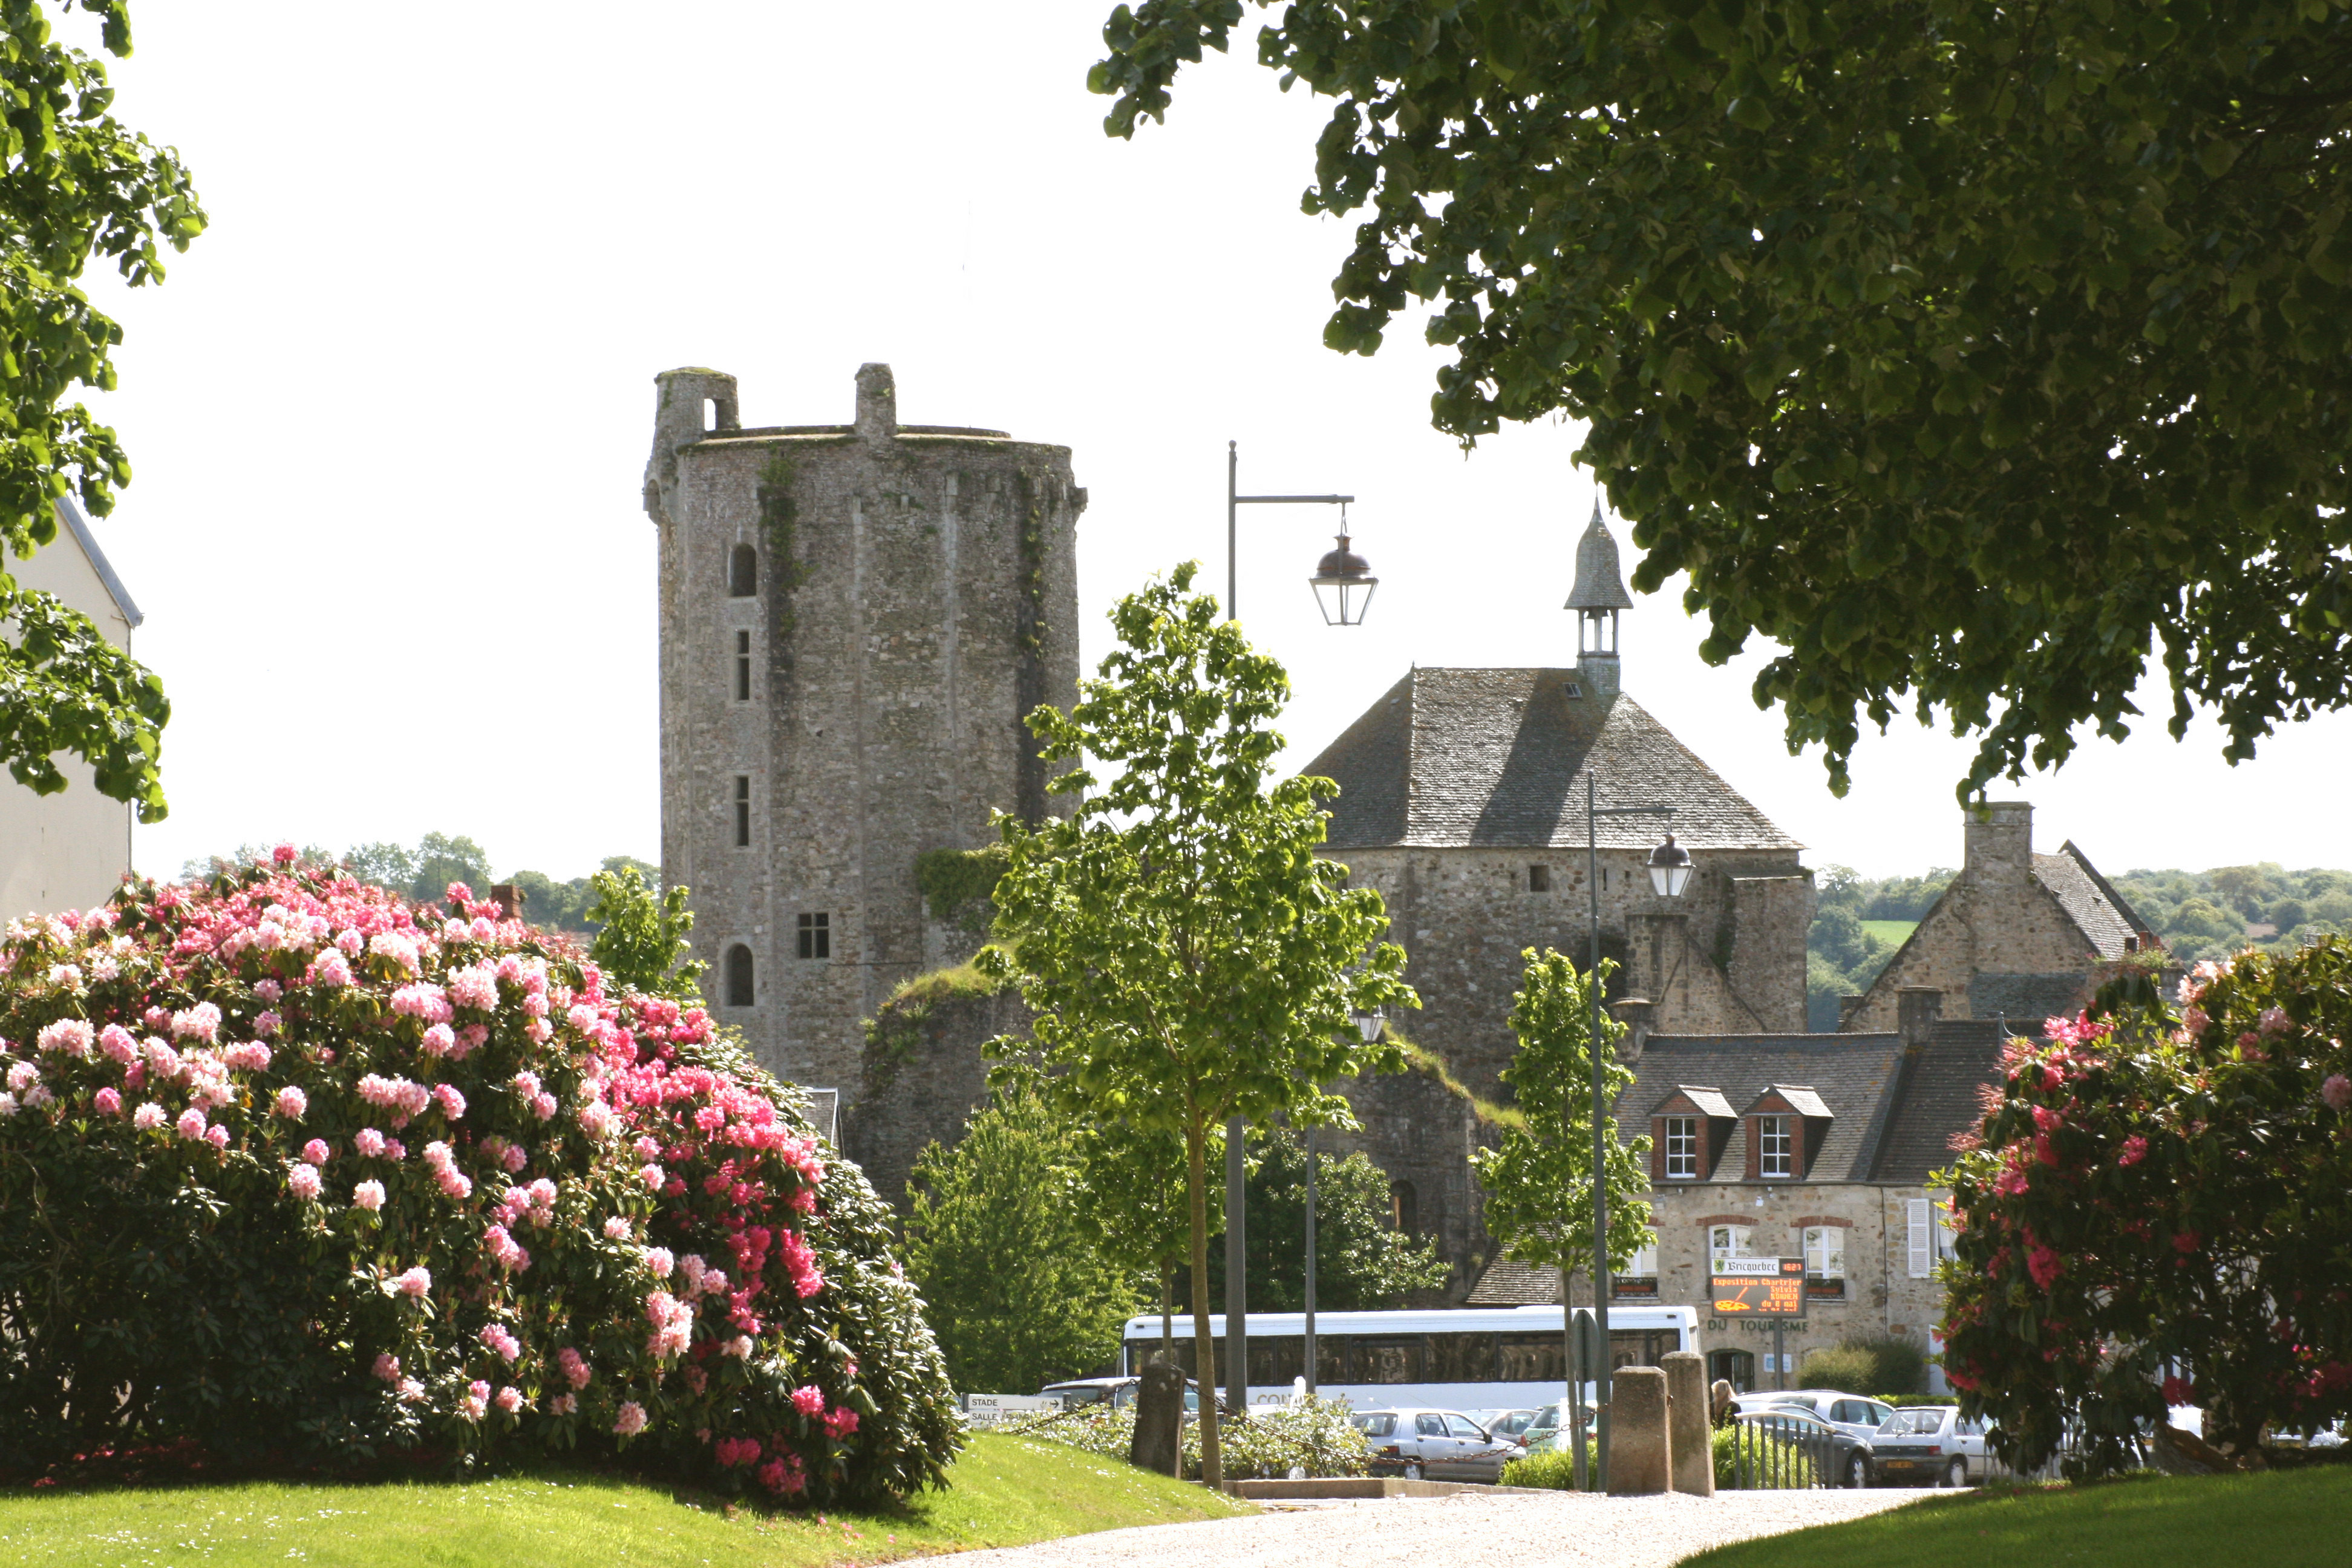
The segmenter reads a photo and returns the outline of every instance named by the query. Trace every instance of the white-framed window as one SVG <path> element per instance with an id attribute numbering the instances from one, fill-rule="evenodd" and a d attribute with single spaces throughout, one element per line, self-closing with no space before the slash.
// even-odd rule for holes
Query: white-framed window
<path id="1" fill-rule="evenodd" d="M 1936 1265 L 1955 1256 L 1948 1204 L 1945 1200 L 1907 1199 L 1908 1276 L 1916 1279 L 1930 1278 Z"/>
<path id="2" fill-rule="evenodd" d="M 1753 1227 L 1742 1225 L 1719 1224 L 1708 1226 L 1708 1248 L 1711 1274 L 1720 1272 L 1723 1262 L 1729 1258 L 1743 1258 L 1752 1256 L 1749 1244 Z"/>
<path id="3" fill-rule="evenodd" d="M 1637 1249 L 1626 1269 L 1622 1271 L 1627 1278 L 1639 1279 L 1655 1279 L 1659 1269 L 1659 1250 L 1655 1233 L 1651 1233 L 1643 1246 Z"/>
<path id="4" fill-rule="evenodd" d="M 1756 1119 L 1759 1142 L 1759 1173 L 1765 1178 L 1788 1178 L 1794 1175 L 1794 1117 L 1782 1115 L 1768 1115 Z"/>
<path id="5" fill-rule="evenodd" d="M 1669 1116 L 1664 1118 L 1664 1173 L 1668 1179 L 1696 1179 L 1698 1175 L 1699 1118 L 1693 1116 Z"/>
<path id="6" fill-rule="evenodd" d="M 1802 1230 L 1802 1246 L 1808 1280 L 1843 1280 L 1844 1277 L 1843 1248 L 1845 1227 L 1833 1226 L 1811 1226 Z"/>

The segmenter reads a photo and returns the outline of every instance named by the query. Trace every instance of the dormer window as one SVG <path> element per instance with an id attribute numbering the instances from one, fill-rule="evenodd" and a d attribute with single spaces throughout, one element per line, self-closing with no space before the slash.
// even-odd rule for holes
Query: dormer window
<path id="1" fill-rule="evenodd" d="M 1737 1114 L 1719 1090 L 1706 1086 L 1679 1085 L 1651 1111 L 1651 1174 L 1654 1182 L 1706 1180 L 1712 1175 L 1737 1122 Z"/>
<path id="2" fill-rule="evenodd" d="M 1808 1085 L 1772 1084 L 1744 1112 L 1748 1139 L 1746 1175 L 1748 1180 L 1794 1181 L 1806 1179 L 1834 1120 L 1824 1100 Z"/>

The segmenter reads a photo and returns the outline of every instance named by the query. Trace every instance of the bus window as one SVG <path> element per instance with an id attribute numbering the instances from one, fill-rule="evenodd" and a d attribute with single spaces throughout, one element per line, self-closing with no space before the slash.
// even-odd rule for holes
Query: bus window
<path id="1" fill-rule="evenodd" d="M 1317 1380 L 1318 1386 L 1344 1384 L 1349 1380 L 1346 1375 L 1346 1355 L 1349 1342 L 1347 1336 L 1318 1334 L 1317 1338 Z"/>
<path id="2" fill-rule="evenodd" d="M 1675 1331 L 1612 1330 L 1610 1335 L 1612 1368 L 1630 1366 L 1657 1366 L 1662 1356 L 1679 1348 L 1679 1334 Z"/>
<path id="3" fill-rule="evenodd" d="M 1303 1373 L 1304 1336 L 1252 1336 L 1247 1342 L 1250 1384 L 1260 1386 L 1289 1384 Z"/>
<path id="4" fill-rule="evenodd" d="M 1127 1342 L 1127 1364 L 1129 1375 L 1139 1375 L 1152 1356 L 1163 1352 L 1162 1341 L 1155 1335 L 1148 1339 L 1131 1339 Z M 1189 1377 L 1195 1376 L 1196 1355 L 1194 1344 L 1189 1337 L 1179 1337 L 1174 1341 L 1172 1360 Z"/>
<path id="5" fill-rule="evenodd" d="M 1564 1382 L 1566 1374 L 1566 1355 L 1563 1333 L 1557 1331 L 1540 1334 L 1507 1334 L 1499 1336 L 1498 1370 L 1502 1382 Z"/>
<path id="6" fill-rule="evenodd" d="M 1459 1333 L 1439 1332 L 1429 1336 L 1430 1380 L 1440 1383 L 1494 1382 L 1496 1375 L 1496 1335 L 1489 1333 Z"/>
<path id="7" fill-rule="evenodd" d="M 1400 1384 L 1423 1382 L 1422 1343 L 1418 1337 L 1408 1339 L 1356 1338 L 1352 1348 L 1353 1381 L 1362 1384 Z"/>

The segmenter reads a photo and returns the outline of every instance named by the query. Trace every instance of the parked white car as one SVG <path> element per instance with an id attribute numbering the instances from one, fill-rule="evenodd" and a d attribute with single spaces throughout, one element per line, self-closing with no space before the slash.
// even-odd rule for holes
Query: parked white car
<path id="1" fill-rule="evenodd" d="M 1811 1389 L 1771 1393 L 1753 1393 L 1738 1396 L 1734 1408 L 1743 1412 L 1793 1406 L 1807 1410 L 1832 1426 L 1857 1437 L 1871 1438 L 1895 1412 L 1895 1407 L 1882 1401 L 1833 1390 Z"/>
<path id="2" fill-rule="evenodd" d="M 1961 1417 L 1957 1406 L 1910 1406 L 1895 1412 L 1871 1439 L 1874 1468 L 1879 1480 L 1924 1482 L 1942 1487 L 1962 1487 L 1979 1483 L 1987 1479 L 1989 1464 L 1982 1420 Z"/>

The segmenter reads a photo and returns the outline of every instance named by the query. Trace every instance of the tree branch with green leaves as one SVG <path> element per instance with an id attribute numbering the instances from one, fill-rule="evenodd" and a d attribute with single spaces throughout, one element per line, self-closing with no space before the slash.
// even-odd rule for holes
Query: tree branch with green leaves
<path id="1" fill-rule="evenodd" d="M 100 793 L 136 805 L 142 822 L 166 815 L 157 757 L 170 709 L 156 678 L 107 641 L 89 619 L 49 595 L 23 590 L 6 570 L 8 557 L 25 558 L 55 541 L 59 500 L 74 495 L 93 517 L 107 515 L 131 469 L 113 431 L 68 397 L 76 386 L 111 391 L 117 383 L 110 352 L 123 340 L 121 325 L 95 307 L 76 282 L 93 255 L 110 262 L 133 287 L 163 279 L 163 246 L 181 251 L 206 225 L 190 177 L 173 149 L 156 147 L 110 117 L 113 91 L 100 61 L 56 39 L 51 24 L 78 9 L 98 19 L 104 49 L 120 58 L 131 52 L 127 0 L 0 0 L 0 755 L 17 782 L 41 795 L 68 787 L 52 754 L 72 754 L 90 763 Z"/>
<path id="2" fill-rule="evenodd" d="M 1336 102 L 1317 143 L 1307 213 L 1360 216 L 1324 337 L 1333 350 L 1371 354 L 1401 311 L 1427 308 L 1427 341 L 1449 351 L 1432 401 L 1433 424 L 1468 444 L 1501 425 L 1561 412 L 1589 425 L 1580 450 L 1647 553 L 1633 580 L 1645 592 L 1687 572 L 1686 608 L 1710 618 L 1703 656 L 1723 664 L 1759 634 L 1781 645 L 1753 684 L 1759 706 L 1780 706 L 1791 752 L 1819 744 L 1837 793 L 1865 721 L 1883 728 L 1906 708 L 1980 742 L 1959 793 L 2066 760 L 2083 727 L 2119 739 L 2137 715 L 2133 690 L 2160 659 L 2177 739 L 2200 704 L 2218 714 L 2234 763 L 2278 725 L 2352 703 L 2352 0 L 2251 0 L 2231 5 L 1978 5 L 1957 0 L 1289 0 L 1255 38 L 1259 62 Z M 1166 114 L 1178 70 L 1231 42 L 1242 0 L 1153 0 L 1113 11 L 1089 85 L 1112 97 L 1111 135 Z"/>

